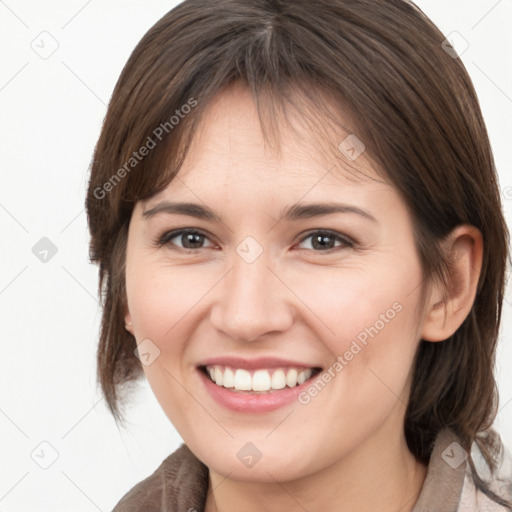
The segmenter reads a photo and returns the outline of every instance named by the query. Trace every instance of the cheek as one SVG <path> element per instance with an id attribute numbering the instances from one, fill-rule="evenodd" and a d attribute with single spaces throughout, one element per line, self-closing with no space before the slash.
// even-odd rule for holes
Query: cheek
<path id="1" fill-rule="evenodd" d="M 207 277 L 203 272 L 194 272 L 178 267 L 174 267 L 158 262 L 139 261 L 137 265 L 134 261 L 133 270 L 127 280 L 127 287 L 128 305 L 136 331 L 136 339 L 154 338 L 155 343 L 162 344 L 165 339 L 178 341 L 175 332 L 179 330 L 186 316 L 192 312 L 195 305 L 199 303 L 207 291 L 214 283 L 209 284 Z M 176 347 L 176 343 L 166 344 L 165 349 Z"/>
<path id="2" fill-rule="evenodd" d="M 393 258 L 382 259 L 378 263 L 333 269 L 313 268 L 306 274 L 288 273 L 286 281 L 296 296 L 300 298 L 306 307 L 301 308 L 303 320 L 308 317 L 318 336 L 335 357 L 350 350 L 355 340 L 362 347 L 369 347 L 373 340 L 378 341 L 381 346 L 390 342 L 399 347 L 402 340 L 409 338 L 415 327 L 413 307 L 417 298 L 411 284 L 418 280 L 420 270 L 413 264 L 399 266 Z M 356 346 L 353 351 L 358 351 Z"/>
<path id="3" fill-rule="evenodd" d="M 190 397 L 186 395 L 183 386 L 183 357 L 186 335 L 183 330 L 186 329 L 187 313 L 190 309 L 196 292 L 194 287 L 184 288 L 186 283 L 182 283 L 177 272 L 163 272 L 160 267 L 146 263 L 132 267 L 137 269 L 127 280 L 127 288 L 128 304 L 134 327 L 134 333 L 138 346 L 143 347 L 141 360 L 144 373 L 148 383 L 161 408 L 178 431 L 186 431 L 191 420 L 187 413 L 187 404 L 190 405 Z M 144 352 L 150 353 L 150 361 L 144 361 Z"/>
<path id="4" fill-rule="evenodd" d="M 147 348 L 152 360 L 150 364 L 143 364 L 143 369 L 148 382 L 166 414 L 179 431 L 186 423 L 186 410 L 191 405 L 190 397 L 183 388 L 184 379 L 189 373 L 187 346 L 198 320 L 197 315 L 201 310 L 199 305 L 216 280 L 209 281 L 209 276 L 204 272 L 192 271 L 192 267 L 173 267 L 162 262 L 142 261 L 142 258 L 128 263 L 126 285 L 127 289 L 128 305 L 134 326 L 137 343 Z"/>
<path id="5" fill-rule="evenodd" d="M 338 270 L 333 272 L 328 281 L 322 282 L 321 273 L 314 280 L 314 274 L 309 277 L 320 286 L 310 286 L 307 303 L 322 321 L 317 332 L 322 334 L 322 342 L 333 358 L 323 381 L 340 399 L 340 409 L 346 413 L 345 417 L 369 419 L 372 414 L 376 421 L 381 420 L 395 406 L 399 396 L 404 395 L 401 400 L 406 401 L 407 385 L 419 339 L 415 306 L 419 298 L 419 288 L 415 289 L 413 285 L 420 278 L 420 268 L 413 264 L 399 266 L 390 259 L 388 268 L 384 265 L 366 270 Z M 329 408 L 328 397 L 332 393 L 312 391 L 320 402 L 326 401 L 318 408 L 333 412 L 332 422 L 339 425 L 338 408 Z M 305 402 L 313 396 L 304 397 Z"/>

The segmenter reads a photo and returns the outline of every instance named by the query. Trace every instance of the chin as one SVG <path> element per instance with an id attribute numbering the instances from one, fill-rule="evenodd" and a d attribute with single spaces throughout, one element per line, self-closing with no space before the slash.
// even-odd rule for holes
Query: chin
<path id="1" fill-rule="evenodd" d="M 296 445 L 286 448 L 281 443 L 279 447 L 267 442 L 265 447 L 263 442 L 258 443 L 242 442 L 238 438 L 223 444 L 218 444 L 214 450 L 211 446 L 204 446 L 186 443 L 198 458 L 212 471 L 233 480 L 256 483 L 271 483 L 294 480 L 304 477 L 321 468 L 315 468 L 315 461 L 318 465 L 318 458 L 312 454 L 308 458 L 308 454 L 298 451 Z"/>

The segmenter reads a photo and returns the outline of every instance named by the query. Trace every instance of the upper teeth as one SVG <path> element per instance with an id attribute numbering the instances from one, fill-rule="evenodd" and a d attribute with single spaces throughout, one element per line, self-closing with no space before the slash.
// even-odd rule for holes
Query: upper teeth
<path id="1" fill-rule="evenodd" d="M 255 370 L 253 374 L 244 369 L 235 369 L 225 366 L 213 365 L 206 367 L 212 381 L 221 386 L 241 391 L 266 391 L 271 389 L 278 390 L 287 387 L 294 387 L 301 384 L 311 377 L 312 373 L 312 369 L 291 368 L 286 370 L 281 368 L 272 370 L 264 369 Z"/>

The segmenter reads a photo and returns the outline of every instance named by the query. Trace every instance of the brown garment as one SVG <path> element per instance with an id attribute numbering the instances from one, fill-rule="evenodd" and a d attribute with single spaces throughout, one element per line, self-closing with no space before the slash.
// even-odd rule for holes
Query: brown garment
<path id="1" fill-rule="evenodd" d="M 208 469 L 190 450 L 186 445 L 182 444 L 178 449 L 165 459 L 155 472 L 132 488 L 114 508 L 112 512 L 204 512 L 209 479 Z M 432 452 L 425 481 L 412 512 L 504 512 L 508 509 L 495 503 L 474 487 L 467 460 L 463 460 L 464 453 L 457 443 L 457 437 L 449 430 L 445 429 L 439 433 Z M 512 492 L 512 480 L 500 487 L 500 495 L 505 496 L 509 499 Z"/>

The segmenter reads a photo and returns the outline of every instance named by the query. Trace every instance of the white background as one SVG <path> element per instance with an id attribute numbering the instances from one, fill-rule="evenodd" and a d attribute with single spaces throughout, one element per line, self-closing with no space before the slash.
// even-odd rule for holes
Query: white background
<path id="1" fill-rule="evenodd" d="M 0 128 L 1 152 L 0 225 L 2 235 L 0 277 L 1 364 L 0 439 L 1 454 L 0 511 L 15 512 L 28 510 L 89 512 L 110 510 L 127 490 L 150 474 L 182 441 L 156 402 L 145 380 L 133 398 L 129 416 L 129 430 L 118 430 L 95 384 L 95 357 L 100 317 L 97 295 L 97 268 L 88 263 L 88 238 L 84 201 L 89 164 L 113 87 L 130 53 L 146 31 L 178 2 L 168 1 L 85 0 L 47 1 L 0 0 Z M 495 154 L 509 227 L 512 208 L 512 177 L 510 145 L 512 121 L 512 0 L 422 0 L 417 3 L 446 35 L 457 30 L 470 44 L 462 57 L 477 90 Z M 509 283 L 497 368 L 501 399 L 497 427 L 509 449 L 512 445 L 512 382 L 511 311 L 512 296 Z M 32 252 L 32 248 L 42 237 L 48 237 L 59 250 L 47 263 L 42 263 Z M 47 50 L 52 45 L 48 35 L 39 36 L 43 30 L 51 34 L 59 48 L 44 60 L 32 48 L 44 36 Z M 55 449 L 59 458 L 46 470 L 36 464 L 50 464 Z"/>

